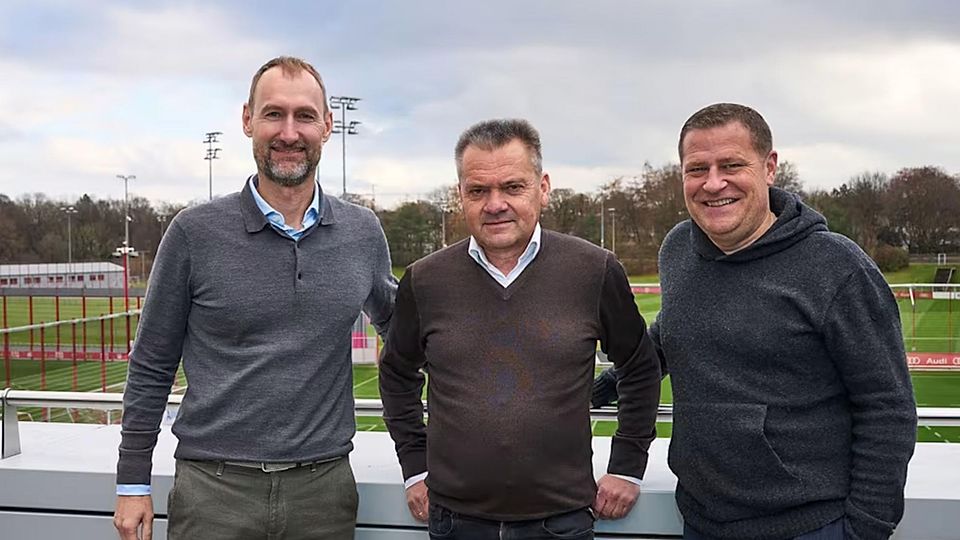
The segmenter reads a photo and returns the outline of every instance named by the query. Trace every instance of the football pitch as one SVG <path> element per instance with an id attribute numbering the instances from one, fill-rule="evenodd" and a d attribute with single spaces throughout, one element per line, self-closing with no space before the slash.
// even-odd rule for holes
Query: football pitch
<path id="1" fill-rule="evenodd" d="M 23 327 L 27 325 L 98 317 L 125 312 L 125 300 L 121 297 L 106 298 L 96 297 L 81 298 L 77 297 L 33 297 L 32 301 L 25 297 L 5 297 L 4 328 Z M 99 351 L 103 342 L 108 349 L 126 352 L 127 334 L 126 321 L 124 316 L 102 321 L 92 320 L 75 325 L 63 324 L 44 329 L 43 341 L 46 348 L 55 347 L 59 342 L 62 348 L 69 349 L 75 341 L 79 350 L 85 342 L 90 350 Z M 41 341 L 40 330 L 16 332 L 9 334 L 9 345 L 14 346 L 29 346 L 31 342 L 38 348 Z M 130 315 L 130 340 L 134 338 L 139 315 Z M 135 297 L 130 297 L 130 310 L 138 309 L 140 301 Z"/>
<path id="2" fill-rule="evenodd" d="M 10 360 L 10 387 L 17 389 L 29 390 L 122 392 L 126 374 L 126 363 L 121 361 L 78 361 L 75 368 L 70 360 L 46 360 L 44 376 L 39 360 Z M 928 352 L 947 353 L 960 351 L 960 301 L 922 299 L 914 303 L 907 299 L 898 299 L 907 352 Z M 47 328 L 43 334 L 46 350 L 51 351 L 60 343 L 61 350 L 69 351 L 75 340 L 80 351 L 84 333 L 89 350 L 99 351 L 103 342 L 108 350 L 125 352 L 126 322 L 122 317 L 103 322 L 102 328 L 99 321 L 85 325 L 61 325 L 59 331 Z M 912 376 L 918 407 L 960 407 L 960 372 L 913 372 Z M 84 306 L 80 298 L 59 298 L 37 297 L 32 300 L 33 323 L 61 320 L 79 319 L 84 315 Z M 376 366 L 358 365 L 354 367 L 354 393 L 357 398 L 379 398 Z M 5 327 L 25 326 L 31 322 L 27 298 L 6 297 Z M 922 442 L 960 442 L 960 427 L 934 427 L 920 426 L 917 439 Z M 123 298 L 86 298 L 86 317 L 93 317 L 123 311 Z M 660 307 L 660 296 L 655 294 L 637 294 L 634 299 L 648 325 L 653 322 Z M 76 421 L 86 418 L 86 414 L 57 410 L 48 413 L 39 409 L 25 409 L 21 412 L 29 419 L 40 413 L 55 421 Z M 32 340 L 35 350 L 39 350 L 40 336 L 37 330 L 32 337 L 28 331 L 9 334 L 8 342 L 11 348 L 28 348 Z M 382 420 L 378 417 L 358 417 L 358 430 L 384 430 Z M 594 423 L 594 434 L 609 436 L 616 430 L 616 423 L 603 421 Z M 672 396 L 668 377 L 662 384 L 661 403 L 670 403 Z M 671 423 L 658 424 L 658 436 L 667 437 L 671 434 Z M 186 382 L 180 373 L 174 389 L 185 387 Z M 138 316 L 131 318 L 131 339 L 135 333 Z M 131 310 L 138 307 L 137 298 L 131 298 Z M 0 382 L 6 382 L 5 365 L 0 375 Z"/>
<path id="3" fill-rule="evenodd" d="M 41 375 L 40 362 L 35 360 L 11 360 L 11 388 L 29 390 L 44 389 L 54 391 L 101 391 L 105 387 L 108 392 L 122 392 L 126 375 L 126 363 L 121 361 L 100 362 L 85 361 L 77 362 L 76 371 L 72 361 L 47 361 L 45 381 Z M 925 407 L 960 407 L 960 372 L 913 372 L 911 375 L 918 406 Z M 353 370 L 354 396 L 361 399 L 379 399 L 378 372 L 375 365 L 355 365 Z M 920 426 L 918 430 L 918 442 L 960 442 L 960 427 L 934 427 Z M 385 431 L 384 425 L 380 417 L 357 417 L 357 429 L 364 431 Z M 616 429 L 616 423 L 611 421 L 594 422 L 594 434 L 600 436 L 611 436 Z M 51 421 L 78 421 L 77 415 L 63 409 L 55 409 L 48 414 Z M 663 381 L 661 388 L 661 403 L 668 404 L 673 401 L 669 377 Z M 38 408 L 23 408 L 23 418 L 40 420 L 45 413 Z M 671 433 L 671 423 L 658 423 L 658 437 L 669 437 Z M 186 386 L 182 373 L 178 373 L 175 391 Z M 103 412 L 97 412 L 93 419 L 102 419 Z M 90 417 L 88 412 L 81 419 Z"/>
<path id="4" fill-rule="evenodd" d="M 960 301 L 922 299 L 913 304 L 909 299 L 898 299 L 906 352 L 930 352 L 939 353 L 960 352 Z M 127 337 L 126 320 L 121 317 L 100 322 L 94 321 L 74 326 L 67 324 L 45 329 L 43 339 L 45 347 L 50 351 L 59 343 L 62 350 L 68 350 L 75 341 L 79 350 L 85 342 L 89 350 L 99 351 L 101 343 L 106 343 L 107 349 L 125 352 Z M 84 313 L 81 298 L 61 297 L 58 304 L 54 297 L 34 297 L 32 323 L 80 319 Z M 28 299 L 23 297 L 6 297 L 6 319 L 2 327 L 21 327 L 30 324 Z M 86 298 L 86 318 L 95 317 L 124 311 L 124 298 Z M 648 325 L 653 322 L 660 307 L 660 296 L 655 294 L 637 294 L 634 299 Z M 16 332 L 9 334 L 9 345 L 17 347 L 29 346 L 31 342 L 39 350 L 40 330 Z M 130 317 L 130 339 L 134 338 L 139 317 L 134 315 Z M 137 298 L 130 298 L 131 310 L 139 306 Z"/>

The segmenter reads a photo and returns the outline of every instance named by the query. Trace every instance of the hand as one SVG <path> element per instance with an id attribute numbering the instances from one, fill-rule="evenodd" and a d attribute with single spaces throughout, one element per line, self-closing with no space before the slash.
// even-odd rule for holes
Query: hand
<path id="1" fill-rule="evenodd" d="M 139 496 L 129 496 L 123 495 L 118 497 L 114 517 L 114 524 L 122 540 L 152 540 L 152 528 L 154 515 L 151 495 Z"/>
<path id="2" fill-rule="evenodd" d="M 422 480 L 406 489 L 406 496 L 408 507 L 415 520 L 426 523 L 428 519 L 429 502 L 428 489 L 424 481 Z"/>
<path id="3" fill-rule="evenodd" d="M 597 483 L 598 489 L 593 508 L 599 519 L 620 519 L 627 515 L 634 505 L 640 493 L 640 486 L 627 480 L 606 473 Z"/>

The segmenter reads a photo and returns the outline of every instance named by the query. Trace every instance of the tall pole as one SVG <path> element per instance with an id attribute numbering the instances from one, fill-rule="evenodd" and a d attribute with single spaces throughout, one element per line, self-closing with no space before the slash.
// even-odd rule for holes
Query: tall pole
<path id="1" fill-rule="evenodd" d="M 205 135 L 204 143 L 207 144 L 207 153 L 204 159 L 208 161 L 208 174 L 209 196 L 209 200 L 212 200 L 212 163 L 214 159 L 219 159 L 218 153 L 222 149 L 213 147 L 213 144 L 219 142 L 217 138 L 218 136 L 222 135 L 222 132 L 215 131 L 213 132 L 207 132 Z"/>
<path id="2" fill-rule="evenodd" d="M 139 257 L 141 261 L 141 268 L 140 281 L 146 283 L 145 262 L 146 255 L 151 252 L 148 250 L 139 250 Z"/>
<path id="3" fill-rule="evenodd" d="M 346 195 L 347 191 L 346 184 L 346 136 L 359 134 L 357 127 L 362 123 L 357 121 L 346 122 L 346 110 L 357 110 L 356 104 L 361 98 L 342 96 L 331 96 L 330 101 L 330 105 L 331 109 L 339 109 L 341 113 L 341 120 L 334 120 L 334 126 L 333 133 L 340 133 L 342 136 L 342 169 L 343 189 L 342 194 Z"/>
<path id="4" fill-rule="evenodd" d="M 611 250 L 614 255 L 616 255 L 616 225 L 615 216 L 616 208 L 611 207 L 608 210 L 611 216 L 611 236 L 612 234 L 611 243 Z"/>
<path id="5" fill-rule="evenodd" d="M 66 213 L 68 221 L 68 273 L 72 275 L 72 215 L 78 213 L 75 207 L 71 205 L 66 207 L 61 207 L 60 210 Z"/>
<path id="6" fill-rule="evenodd" d="M 339 130 L 341 134 L 342 142 L 341 149 L 342 147 L 342 194 L 345 195 L 347 191 L 346 190 L 346 140 L 347 130 L 343 128 L 346 124 L 345 119 L 346 107 L 341 106 L 340 109 L 341 113 L 341 117 Z"/>
<path id="7" fill-rule="evenodd" d="M 125 309 L 129 312 L 128 274 L 130 245 L 129 238 L 129 224 L 130 220 L 128 204 L 128 181 L 136 179 L 136 175 L 116 175 L 118 179 L 124 180 L 124 234 L 123 253 L 124 269 L 123 284 L 125 304 Z"/>
<path id="8" fill-rule="evenodd" d="M 603 248 L 605 247 L 605 231 L 604 227 L 605 215 L 604 201 L 601 198 L 600 220 L 600 247 Z"/>
<path id="9" fill-rule="evenodd" d="M 442 238 L 441 247 L 447 247 L 446 232 L 446 218 L 445 220 L 446 212 L 446 205 L 441 202 L 440 208 L 441 228 L 441 232 Z"/>

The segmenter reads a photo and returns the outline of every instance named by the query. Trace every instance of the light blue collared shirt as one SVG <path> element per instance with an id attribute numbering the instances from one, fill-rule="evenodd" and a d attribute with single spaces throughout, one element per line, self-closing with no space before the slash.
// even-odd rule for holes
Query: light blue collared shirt
<path id="1" fill-rule="evenodd" d="M 252 195 L 258 207 L 272 226 L 280 232 L 297 241 L 302 237 L 304 232 L 318 221 L 320 211 L 319 207 L 320 201 L 319 196 L 320 190 L 319 185 L 315 185 L 312 201 L 303 218 L 301 229 L 297 230 L 285 223 L 283 216 L 266 202 L 259 193 L 257 188 L 256 175 L 252 175 L 249 179 Z M 116 487 L 116 495 L 133 496 L 148 495 L 152 493 L 150 484 L 121 484 Z"/>
<path id="2" fill-rule="evenodd" d="M 537 223 L 530 240 L 525 250 L 519 258 L 516 266 L 506 275 L 490 262 L 487 258 L 483 249 L 477 242 L 473 236 L 470 237 L 468 251 L 469 255 L 499 283 L 505 288 L 515 281 L 519 276 L 529 265 L 535 258 L 539 252 L 541 240 L 541 225 Z"/>
<path id="3" fill-rule="evenodd" d="M 280 232 L 297 241 L 301 238 L 304 232 L 318 221 L 320 213 L 319 185 L 315 183 L 312 202 L 304 214 L 302 221 L 302 227 L 298 230 L 286 224 L 282 215 L 272 207 L 267 202 L 259 193 L 255 175 L 249 179 L 252 194 L 255 202 L 270 224 Z"/>

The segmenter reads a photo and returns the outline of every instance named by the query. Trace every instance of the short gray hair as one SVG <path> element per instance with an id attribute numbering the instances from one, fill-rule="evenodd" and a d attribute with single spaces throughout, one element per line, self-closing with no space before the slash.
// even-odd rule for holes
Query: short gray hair
<path id="1" fill-rule="evenodd" d="M 462 168 L 463 154 L 468 147 L 473 146 L 485 151 L 492 151 L 508 144 L 514 140 L 519 140 L 526 148 L 530 156 L 531 164 L 537 176 L 542 175 L 542 155 L 540 137 L 538 132 L 531 123 L 523 119 L 493 119 L 476 123 L 462 133 L 455 147 L 455 157 L 458 179 L 462 179 Z"/>
<path id="2" fill-rule="evenodd" d="M 703 108 L 695 113 L 686 121 L 681 130 L 679 139 L 678 148 L 680 159 L 683 160 L 683 141 L 689 131 L 699 129 L 707 129 L 724 126 L 732 122 L 738 122 L 749 131 L 753 148 L 761 158 L 766 158 L 772 149 L 772 136 L 770 128 L 762 116 L 755 110 L 747 106 L 733 103 L 716 103 Z"/>

